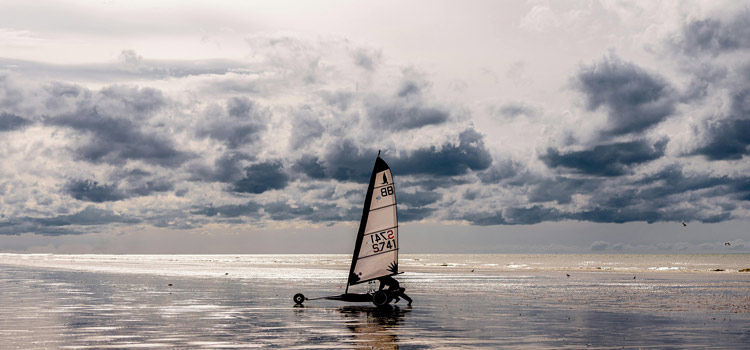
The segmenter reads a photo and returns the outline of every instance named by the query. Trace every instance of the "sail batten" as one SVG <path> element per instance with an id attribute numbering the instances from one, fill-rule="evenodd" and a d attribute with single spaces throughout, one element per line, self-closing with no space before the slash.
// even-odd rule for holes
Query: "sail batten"
<path id="1" fill-rule="evenodd" d="M 364 234 L 366 235 L 371 235 L 377 233 L 379 233 L 377 232 L 381 230 L 377 230 L 370 232 Z M 389 229 L 397 229 L 398 227 L 399 226 L 394 226 L 392 227 L 386 228 L 386 230 Z"/>
<path id="2" fill-rule="evenodd" d="M 369 257 L 377 255 L 391 253 L 391 251 L 385 251 L 387 252 L 382 252 L 376 253 L 369 255 L 361 257 L 360 258 L 360 259 Z M 398 250 L 398 248 L 397 248 L 393 250 Z M 380 277 L 382 276 L 377 276 Z"/>
<path id="3" fill-rule="evenodd" d="M 398 274 L 398 233 L 397 210 L 395 188 L 390 168 L 383 159 L 378 156 L 369 182 L 364 204 L 362 217 L 357 235 L 347 286 L 361 283 L 381 277 Z"/>

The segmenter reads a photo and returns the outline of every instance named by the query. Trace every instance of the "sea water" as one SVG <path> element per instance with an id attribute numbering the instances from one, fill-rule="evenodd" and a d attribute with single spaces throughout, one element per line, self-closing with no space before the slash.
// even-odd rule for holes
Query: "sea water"
<path id="1" fill-rule="evenodd" d="M 370 305 L 310 299 L 301 307 L 295 306 L 290 297 L 300 291 L 310 298 L 343 293 L 351 255 L 30 255 L 0 254 L 0 349 L 200 348 L 204 349 L 255 348 L 372 348 L 381 349 L 518 348 L 538 349 L 553 348 L 701 348 L 744 349 L 750 342 L 750 273 L 738 272 L 750 266 L 749 254 L 669 255 L 519 255 L 405 255 L 400 256 L 401 284 L 415 301 L 411 308 L 401 302 L 390 308 L 375 308 Z M 355 292 L 375 286 L 353 286 Z"/>

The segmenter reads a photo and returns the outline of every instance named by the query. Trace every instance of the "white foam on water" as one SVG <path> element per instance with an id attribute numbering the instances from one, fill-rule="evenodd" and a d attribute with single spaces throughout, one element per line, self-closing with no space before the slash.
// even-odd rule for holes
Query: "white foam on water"
<path id="1" fill-rule="evenodd" d="M 684 270 L 684 268 L 682 267 L 677 267 L 671 266 L 673 267 L 651 267 L 647 268 L 650 270 L 661 271 L 673 271 Z"/>
<path id="2" fill-rule="evenodd" d="M 521 268 L 526 268 L 529 266 L 525 264 L 509 264 L 504 266 L 514 269 Z"/>

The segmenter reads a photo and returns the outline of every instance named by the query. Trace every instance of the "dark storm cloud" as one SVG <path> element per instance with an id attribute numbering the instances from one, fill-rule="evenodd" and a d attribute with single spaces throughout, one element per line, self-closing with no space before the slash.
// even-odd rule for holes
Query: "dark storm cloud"
<path id="1" fill-rule="evenodd" d="M 439 147 L 433 146 L 426 148 L 420 148 L 411 152 L 398 153 L 388 156 L 388 161 L 391 167 L 398 170 L 399 175 L 429 175 L 435 177 L 447 177 L 463 175 L 471 171 L 480 171 L 488 168 L 492 162 L 492 158 L 485 146 L 483 140 L 483 136 L 473 129 L 467 129 L 459 134 L 457 145 L 449 142 Z M 378 153 L 373 149 L 360 149 L 351 139 L 345 139 L 328 149 L 323 165 L 327 176 L 341 181 L 367 182 L 370 176 L 373 158 Z"/>
<path id="2" fill-rule="evenodd" d="M 532 185 L 527 195 L 531 203 L 540 202 L 554 201 L 560 204 L 566 204 L 570 203 L 574 194 L 583 194 L 595 192 L 601 181 L 593 179 L 577 179 L 560 176 L 550 179 L 542 179 L 538 181 L 531 180 L 525 184 Z"/>
<path id="3" fill-rule="evenodd" d="M 273 202 L 265 205 L 264 208 L 267 215 L 274 220 L 304 220 L 312 222 L 327 222 L 350 221 L 357 220 L 359 215 L 361 215 L 361 206 L 349 208 L 340 208 L 334 203 L 315 202 L 309 203 L 298 203 L 294 205 L 284 202 Z M 352 212 L 357 213 L 352 216 Z"/>
<path id="4" fill-rule="evenodd" d="M 369 181 L 370 176 L 372 169 L 374 157 L 377 155 L 377 151 L 372 149 L 362 149 L 350 139 L 346 138 L 330 146 L 326 151 L 323 167 L 325 170 L 326 176 L 339 181 L 351 181 L 363 183 Z"/>
<path id="5" fill-rule="evenodd" d="M 432 204 L 443 198 L 443 196 L 441 193 L 430 191 L 418 191 L 414 193 L 406 192 L 400 192 L 398 195 L 398 202 L 409 207 L 418 208 Z"/>
<path id="6" fill-rule="evenodd" d="M 214 168 L 195 163 L 188 166 L 188 170 L 191 175 L 190 180 L 197 181 L 232 183 L 241 179 L 244 175 L 244 163 L 256 160 L 255 156 L 247 154 L 243 152 L 228 152 L 214 160 Z"/>
<path id="7" fill-rule="evenodd" d="M 604 133 L 619 135 L 642 132 L 664 120 L 675 112 L 676 95 L 668 83 L 660 76 L 650 73 L 635 65 L 621 60 L 616 56 L 612 55 L 594 64 L 581 68 L 574 82 L 574 86 L 585 95 L 588 109 L 593 111 L 603 107 L 607 111 L 609 124 Z"/>
<path id="8" fill-rule="evenodd" d="M 413 96 L 420 96 L 425 88 L 428 86 L 428 83 L 422 80 L 412 79 L 405 79 L 401 81 L 400 85 L 397 90 L 396 95 L 402 98 Z"/>
<path id="9" fill-rule="evenodd" d="M 238 192 L 259 194 L 274 189 L 282 189 L 287 186 L 289 179 L 288 175 L 283 171 L 283 167 L 280 161 L 268 161 L 249 166 L 244 170 L 246 171 L 245 178 L 241 179 L 234 184 L 233 191 Z"/>
<path id="10" fill-rule="evenodd" d="M 0 113 L 0 132 L 12 131 L 21 129 L 31 124 L 31 121 L 16 115 L 3 112 L 4 113 Z"/>
<path id="11" fill-rule="evenodd" d="M 97 108 L 101 109 L 105 109 L 112 114 L 118 113 L 138 119 L 152 114 L 167 105 L 166 99 L 160 90 L 146 87 L 142 88 L 120 85 L 111 85 L 103 88 L 97 92 L 96 100 Z M 58 89 L 59 95 L 72 94 L 72 92 L 65 89 Z"/>
<path id="12" fill-rule="evenodd" d="M 646 175 L 632 182 L 621 182 L 615 187 L 603 187 L 596 191 L 589 202 L 590 208 L 567 214 L 568 219 L 598 222 L 612 222 L 621 223 L 635 221 L 657 222 L 662 221 L 686 221 L 715 222 L 727 220 L 732 216 L 731 212 L 737 205 L 725 202 L 728 197 L 740 200 L 750 192 L 749 177 L 732 178 L 727 176 L 711 176 L 699 174 L 686 175 L 679 166 L 672 165 L 652 174 Z"/>
<path id="13" fill-rule="evenodd" d="M 697 221 L 704 223 L 713 223 L 725 221 L 731 218 L 731 213 L 725 212 L 715 214 L 707 213 L 700 209 L 672 210 L 661 210 L 660 206 L 656 204 L 646 205 L 622 208 L 599 208 L 568 214 L 567 218 L 575 220 L 606 223 L 648 222 L 646 223 L 665 222 Z"/>
<path id="14" fill-rule="evenodd" d="M 743 158 L 743 156 L 750 154 L 750 119 L 726 119 L 719 122 L 708 127 L 709 139 L 708 143 L 695 150 L 692 154 L 702 155 L 706 156 L 709 160 L 738 160 Z"/>
<path id="15" fill-rule="evenodd" d="M 122 169 L 113 173 L 113 177 L 119 180 L 128 179 L 135 179 L 139 180 L 154 175 L 151 172 L 136 168 L 131 169 Z"/>
<path id="16" fill-rule="evenodd" d="M 731 198 L 742 201 L 750 200 L 750 176 L 737 177 L 721 176 L 714 176 L 699 174 L 685 175 L 680 166 L 670 166 L 654 174 L 646 176 L 635 183 L 639 188 L 638 196 L 646 200 L 654 201 L 678 194 L 686 194 L 693 191 L 701 191 L 701 197 L 706 198 L 714 197 L 719 198 Z M 733 204 L 724 209 L 730 210 L 734 209 Z"/>
<path id="17" fill-rule="evenodd" d="M 468 189 L 469 190 L 464 191 L 461 198 L 468 201 L 473 201 L 477 199 L 481 194 L 481 191 Z"/>
<path id="18" fill-rule="evenodd" d="M 67 108 L 78 108 L 81 104 L 90 103 L 93 93 L 93 92 L 81 86 L 62 82 L 52 82 L 42 87 L 42 90 L 46 93 L 46 97 L 43 102 L 45 107 L 51 111 L 65 110 Z M 159 106 L 163 106 L 163 103 L 158 103 Z"/>
<path id="19" fill-rule="evenodd" d="M 434 146 L 419 149 L 408 154 L 397 158 L 392 162 L 394 167 L 398 167 L 400 173 L 409 175 L 426 174 L 439 177 L 463 175 L 470 171 L 480 171 L 489 168 L 492 163 L 492 158 L 483 141 L 483 136 L 472 128 L 465 130 L 459 134 L 459 141 L 458 145 L 447 143 L 438 148 Z"/>
<path id="20" fill-rule="evenodd" d="M 130 196 L 147 196 L 156 193 L 165 192 L 173 190 L 174 186 L 172 182 L 166 179 L 162 178 L 157 178 L 142 183 L 136 184 L 132 187 L 127 189 L 126 193 Z"/>
<path id="21" fill-rule="evenodd" d="M 105 163 L 120 165 L 129 160 L 141 160 L 151 164 L 172 167 L 178 166 L 191 157 L 188 153 L 177 150 L 166 136 L 144 130 L 143 122 L 166 105 L 166 101 L 159 90 L 148 88 L 139 88 L 124 86 L 110 86 L 93 93 L 75 86 L 60 84 L 54 84 L 47 88 L 48 94 L 45 104 L 53 106 L 75 106 L 75 112 L 67 112 L 63 114 L 49 116 L 43 120 L 46 125 L 67 127 L 87 135 L 83 144 L 77 147 L 78 156 L 84 160 L 95 163 Z"/>
<path id="22" fill-rule="evenodd" d="M 660 221 L 661 217 L 659 213 L 652 210 L 654 208 L 598 208 L 590 210 L 584 211 L 570 215 L 570 217 L 578 220 L 603 223 L 620 223 L 640 221 L 645 221 L 649 223 Z"/>
<path id="23" fill-rule="evenodd" d="M 652 144 L 646 140 L 639 140 L 601 145 L 595 146 L 592 150 L 577 151 L 561 154 L 557 149 L 549 148 L 546 154 L 539 157 L 549 168 L 567 168 L 583 174 L 602 176 L 620 176 L 630 173 L 632 167 L 663 157 L 668 139 L 663 139 Z"/>
<path id="24" fill-rule="evenodd" d="M 99 209 L 93 206 L 89 206 L 79 212 L 73 214 L 48 217 L 23 217 L 0 222 L 0 235 L 19 235 L 23 233 L 33 233 L 43 235 L 57 235 L 80 234 L 91 231 L 88 229 L 79 229 L 78 226 L 95 226 L 113 224 L 136 224 L 141 222 L 140 220 L 126 216 L 120 215 L 109 210 Z"/>
<path id="25" fill-rule="evenodd" d="M 305 205 L 299 205 L 293 206 L 284 202 L 273 202 L 264 206 L 266 212 L 272 220 L 282 221 L 289 220 L 309 218 L 313 214 L 314 210 L 311 206 Z"/>
<path id="26" fill-rule="evenodd" d="M 432 215 L 438 209 L 426 207 L 437 202 L 444 197 L 441 193 L 430 191 L 416 191 L 415 193 L 405 192 L 400 192 L 397 197 L 400 206 L 398 212 L 398 220 L 404 222 L 422 220 Z"/>
<path id="27" fill-rule="evenodd" d="M 393 130 L 414 129 L 429 125 L 441 124 L 447 121 L 449 117 L 448 111 L 438 107 L 425 106 L 420 103 L 399 100 L 383 101 L 379 99 L 371 99 L 366 102 L 367 113 L 374 127 L 378 129 Z"/>
<path id="28" fill-rule="evenodd" d="M 674 165 L 670 165 L 657 172 L 645 176 L 634 184 L 645 190 L 639 191 L 639 197 L 648 196 L 647 199 L 663 198 L 672 194 L 685 193 L 689 191 L 699 190 L 729 184 L 733 181 L 728 176 L 716 177 L 702 175 L 686 176 L 680 166 Z"/>
<path id="29" fill-rule="evenodd" d="M 547 208 L 540 205 L 536 205 L 528 208 L 522 207 L 515 207 L 507 208 L 504 214 L 507 222 L 511 224 L 524 225 L 528 225 L 535 224 L 546 221 L 558 221 L 564 218 L 564 215 L 554 208 Z"/>
<path id="30" fill-rule="evenodd" d="M 226 108 L 229 116 L 237 118 L 249 118 L 257 113 L 258 107 L 254 102 L 247 98 L 241 97 L 236 97 L 228 99 Z"/>
<path id="31" fill-rule="evenodd" d="M 705 144 L 694 150 L 692 154 L 702 155 L 711 160 L 736 160 L 741 159 L 746 155 L 750 155 L 750 83 L 742 82 L 749 85 L 739 91 L 733 93 L 731 102 L 729 115 L 717 120 L 712 120 L 706 123 L 705 132 L 708 136 Z M 750 74 L 750 68 L 748 68 L 746 73 Z"/>
<path id="32" fill-rule="evenodd" d="M 688 103 L 694 103 L 712 91 L 726 90 L 731 101 L 728 112 L 716 112 L 704 121 L 697 135 L 700 140 L 698 147 L 688 154 L 705 156 L 709 160 L 739 160 L 750 153 L 750 85 L 747 80 L 750 75 L 750 67 L 745 60 L 721 60 L 716 57 L 721 55 L 732 57 L 733 53 L 746 54 L 750 48 L 750 11 L 745 9 L 725 19 L 711 18 L 694 20 L 684 25 L 680 34 L 669 41 L 674 52 L 685 57 L 687 62 L 701 62 L 693 65 L 685 64 L 684 69 L 694 76 L 683 98 Z M 697 54 L 708 54 L 703 57 Z M 724 109 L 719 106 L 717 110 Z"/>
<path id="33" fill-rule="evenodd" d="M 97 181 L 89 179 L 79 179 L 69 181 L 64 188 L 64 191 L 76 199 L 84 201 L 101 203 L 102 202 L 117 201 L 134 197 L 147 196 L 157 193 L 170 191 L 174 189 L 174 184 L 169 180 L 163 177 L 154 176 L 151 173 L 138 169 L 114 172 L 111 177 L 115 182 L 112 184 L 101 184 Z"/>
<path id="34" fill-rule="evenodd" d="M 34 221 L 45 226 L 56 226 L 79 225 L 100 225 L 114 223 L 125 223 L 132 224 L 139 223 L 140 220 L 119 215 L 109 210 L 99 209 L 93 206 L 89 206 L 77 213 L 69 215 L 63 215 L 50 218 L 42 218 L 34 219 Z"/>
<path id="35" fill-rule="evenodd" d="M 663 221 L 677 222 L 690 220 L 706 223 L 718 222 L 727 220 L 732 216 L 728 212 L 716 214 L 701 214 L 700 210 L 660 211 L 659 205 L 649 206 L 638 206 L 618 208 L 596 208 L 572 212 L 563 212 L 554 208 L 550 208 L 539 205 L 529 207 L 512 207 L 505 209 L 504 213 L 499 211 L 485 213 L 481 212 L 466 214 L 458 218 L 468 221 L 472 224 L 481 226 L 496 225 L 531 225 L 543 222 L 567 220 L 584 221 L 603 223 L 645 222 L 652 223 Z"/>
<path id="36" fill-rule="evenodd" d="M 316 179 L 322 179 L 326 177 L 325 170 L 317 157 L 309 155 L 305 155 L 295 162 L 295 163 L 291 168 L 293 172 L 300 173 L 304 174 L 311 178 Z"/>
<path id="37" fill-rule="evenodd" d="M 691 154 L 705 155 L 709 160 L 731 160 L 742 159 L 743 156 L 750 154 L 750 84 L 747 80 L 743 80 L 740 87 L 734 87 L 731 91 L 731 101 L 729 111 L 727 115 L 706 122 L 705 131 L 707 140 Z M 746 77 L 750 77 L 750 66 L 746 66 L 741 73 Z"/>
<path id="38" fill-rule="evenodd" d="M 424 91 L 430 84 L 422 79 L 407 77 L 402 81 L 397 89 L 395 96 L 391 98 L 382 96 L 371 96 L 364 101 L 369 119 L 373 126 L 378 129 L 393 130 L 416 129 L 424 126 L 442 124 L 449 120 L 450 112 L 442 107 L 429 105 L 425 100 Z"/>
<path id="39" fill-rule="evenodd" d="M 504 217 L 501 211 L 495 211 L 497 212 L 485 213 L 477 212 L 464 215 L 457 218 L 461 220 L 465 220 L 474 225 L 483 226 L 501 225 L 505 225 L 509 224 Z"/>
<path id="40" fill-rule="evenodd" d="M 493 108 L 492 107 L 490 111 L 493 115 L 506 118 L 514 118 L 520 116 L 526 116 L 533 117 L 539 114 L 539 111 L 534 107 L 525 103 L 521 102 L 509 102 L 502 105 Z"/>
<path id="41" fill-rule="evenodd" d="M 750 201 L 750 176 L 745 178 L 737 179 L 731 184 L 731 188 L 735 198 L 739 200 L 746 201 Z"/>
<path id="42" fill-rule="evenodd" d="M 639 203 L 642 199 L 642 198 L 638 191 L 634 189 L 620 189 L 611 194 L 607 194 L 603 193 L 599 194 L 598 198 L 596 202 L 598 206 L 608 208 L 622 208 Z"/>
<path id="43" fill-rule="evenodd" d="M 530 225 L 548 221 L 557 221 L 565 219 L 565 214 L 560 212 L 556 209 L 552 208 L 547 208 L 540 205 L 536 205 L 531 207 L 514 207 L 506 208 L 504 212 L 499 210 L 487 212 L 477 212 L 461 215 L 459 219 L 468 221 L 472 224 L 481 226 L 502 225 Z"/>
<path id="44" fill-rule="evenodd" d="M 27 221 L 28 218 L 22 218 L 22 219 L 0 222 L 0 235 L 20 235 L 24 233 L 32 233 L 40 235 L 55 236 L 62 235 L 81 234 L 86 232 L 68 227 L 54 226 L 45 226 L 32 221 Z"/>
<path id="45" fill-rule="evenodd" d="M 198 125 L 196 134 L 201 137 L 209 137 L 215 140 L 225 143 L 229 148 L 234 149 L 247 144 L 251 144 L 259 138 L 262 131 L 266 129 L 266 119 L 268 114 L 267 110 L 249 99 L 244 97 L 235 97 L 229 99 L 226 103 L 225 109 L 226 115 L 214 115 L 215 111 L 209 111 L 207 118 Z"/>
<path id="46" fill-rule="evenodd" d="M 648 222 L 678 222 L 695 221 L 705 223 L 721 222 L 734 218 L 733 211 L 741 206 L 734 201 L 750 201 L 750 177 L 746 176 L 735 177 L 710 175 L 699 173 L 685 173 L 680 165 L 671 165 L 655 172 L 631 178 L 611 178 L 579 179 L 560 176 L 553 178 L 540 178 L 533 176 L 525 176 L 517 188 L 528 197 L 529 203 L 554 201 L 558 204 L 569 204 L 574 194 L 588 195 L 588 200 L 578 209 L 554 208 L 538 204 L 530 207 L 511 207 L 490 211 L 479 209 L 475 212 L 461 214 L 451 218 L 468 221 L 475 225 L 500 225 L 533 224 L 548 221 L 568 220 L 607 223 Z"/>
<path id="47" fill-rule="evenodd" d="M 312 202 L 314 203 L 301 203 L 294 205 L 285 202 L 277 201 L 264 204 L 252 201 L 245 204 L 216 206 L 210 205 L 192 212 L 194 214 L 212 217 L 233 219 L 243 217 L 254 219 L 259 219 L 264 216 L 269 219 L 278 221 L 293 220 L 304 220 L 313 222 L 350 221 L 357 219 L 348 215 L 349 210 L 343 210 L 332 203 Z M 361 211 L 361 207 L 356 209 Z"/>
<path id="48" fill-rule="evenodd" d="M 520 162 L 509 159 L 502 159 L 494 162 L 492 166 L 478 174 L 479 177 L 483 183 L 497 183 L 503 180 L 513 178 L 524 170 L 524 165 Z"/>
<path id="49" fill-rule="evenodd" d="M 113 117 L 102 115 L 95 109 L 82 110 L 75 114 L 69 114 L 46 119 L 45 123 L 49 125 L 68 127 L 86 134 L 90 136 L 87 142 L 77 148 L 79 158 L 94 163 L 107 163 L 120 166 L 129 160 L 141 160 L 148 163 L 168 167 L 177 167 L 193 156 L 188 153 L 177 150 L 168 139 L 153 133 L 144 132 L 133 122 L 124 118 Z"/>
<path id="50" fill-rule="evenodd" d="M 103 184 L 101 186 L 98 182 L 91 180 L 73 180 L 68 183 L 64 190 L 74 198 L 79 200 L 100 203 L 110 201 L 117 201 L 126 198 L 125 194 L 119 191 L 116 186 Z"/>
<path id="51" fill-rule="evenodd" d="M 721 212 L 715 213 L 709 213 L 701 208 L 685 209 L 678 209 L 660 212 L 659 221 L 670 222 L 675 222 L 692 221 L 704 223 L 716 223 L 730 220 L 732 217 L 731 209 L 725 207 Z M 691 200 L 698 200 L 697 196 L 696 198 L 691 198 Z"/>
<path id="52" fill-rule="evenodd" d="M 708 54 L 715 56 L 727 52 L 750 49 L 750 12 L 746 9 L 736 13 L 731 19 L 725 20 L 710 18 L 690 21 L 682 29 L 681 36 L 673 40 L 672 44 L 687 55 L 694 55 L 700 53 Z"/>
<path id="53" fill-rule="evenodd" d="M 144 217 L 144 222 L 145 222 L 155 227 L 184 230 L 199 228 L 204 225 L 210 223 L 207 219 L 192 217 L 186 218 L 183 211 L 178 211 L 168 210 L 166 211 L 161 211 L 155 215 L 149 215 Z"/>
<path id="54" fill-rule="evenodd" d="M 429 217 L 438 210 L 434 208 L 422 207 L 420 208 L 407 208 L 398 210 L 398 218 L 399 222 L 403 222 L 418 221 Z"/>

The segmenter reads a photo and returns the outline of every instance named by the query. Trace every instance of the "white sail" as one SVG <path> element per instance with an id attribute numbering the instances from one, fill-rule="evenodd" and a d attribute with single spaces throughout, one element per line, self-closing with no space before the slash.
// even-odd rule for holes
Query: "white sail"
<path id="1" fill-rule="evenodd" d="M 353 257 L 348 284 L 351 285 L 398 273 L 398 230 L 395 187 L 389 166 L 378 156 L 370 181 Z"/>

